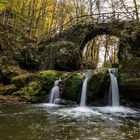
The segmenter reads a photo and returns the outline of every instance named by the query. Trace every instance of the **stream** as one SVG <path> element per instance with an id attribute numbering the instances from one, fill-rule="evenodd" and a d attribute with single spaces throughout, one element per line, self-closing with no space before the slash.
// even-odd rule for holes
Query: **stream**
<path id="1" fill-rule="evenodd" d="M 24 104 L 20 105 L 18 104 L 0 105 L 0 140 L 140 140 L 140 109 L 121 107 L 88 107 L 70 106 L 66 106 L 47 104 L 43 103 L 41 104 L 28 104 L 30 105 Z"/>

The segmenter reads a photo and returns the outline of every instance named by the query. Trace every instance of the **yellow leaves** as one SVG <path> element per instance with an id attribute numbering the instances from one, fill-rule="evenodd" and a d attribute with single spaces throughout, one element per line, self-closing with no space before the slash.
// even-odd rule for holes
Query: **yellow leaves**
<path id="1" fill-rule="evenodd" d="M 31 34 L 35 34 L 31 36 L 37 36 L 43 33 L 44 32 L 53 30 L 59 26 L 61 26 L 66 23 L 72 18 L 75 16 L 76 8 L 73 2 L 69 0 L 0 0 L 0 11 L 2 8 L 2 10 L 6 8 L 7 7 L 11 9 L 12 10 L 17 11 L 14 13 L 18 13 L 18 18 L 17 16 L 15 19 L 19 26 L 21 19 L 20 17 L 22 17 L 27 21 L 24 26 L 26 27 L 24 28 L 30 28 L 30 30 Z M 80 15 L 85 13 L 85 6 L 83 5 L 84 6 L 80 7 L 78 14 L 80 14 Z M 62 29 L 66 28 L 66 26 L 70 26 L 71 23 L 68 24 Z"/>
<path id="2" fill-rule="evenodd" d="M 74 12 L 74 8 L 73 5 L 69 4 L 68 3 L 65 9 L 67 13 L 70 13 Z"/>
<path id="3" fill-rule="evenodd" d="M 7 7 L 5 5 L 0 3 L 0 10 L 3 10 Z"/>
<path id="4" fill-rule="evenodd" d="M 55 5 L 57 2 L 57 0 L 48 0 L 48 5 Z"/>

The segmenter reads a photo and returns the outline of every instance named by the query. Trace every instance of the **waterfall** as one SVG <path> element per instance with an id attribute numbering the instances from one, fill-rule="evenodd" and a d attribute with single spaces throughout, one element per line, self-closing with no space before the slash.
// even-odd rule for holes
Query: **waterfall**
<path id="1" fill-rule="evenodd" d="M 90 77 L 92 73 L 92 70 L 88 70 L 84 73 L 85 77 L 85 78 L 83 82 L 82 90 L 81 97 L 80 106 L 86 106 L 86 102 L 87 92 L 87 88 L 88 80 Z"/>
<path id="2" fill-rule="evenodd" d="M 110 83 L 109 96 L 109 100 L 111 105 L 114 106 L 119 106 L 120 105 L 119 100 L 119 92 L 117 80 L 117 75 L 118 69 L 116 68 L 111 68 L 109 69 L 110 79 Z"/>
<path id="3" fill-rule="evenodd" d="M 52 88 L 50 92 L 49 103 L 53 103 L 52 104 L 56 103 L 55 100 L 58 100 L 60 98 L 59 89 L 59 85 L 58 87 L 59 81 L 60 80 L 56 80 L 53 87 Z"/>

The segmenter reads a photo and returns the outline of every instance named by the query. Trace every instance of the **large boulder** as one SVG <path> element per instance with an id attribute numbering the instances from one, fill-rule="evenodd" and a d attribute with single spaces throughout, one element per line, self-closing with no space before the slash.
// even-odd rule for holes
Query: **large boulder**
<path id="1" fill-rule="evenodd" d="M 81 94 L 82 86 L 84 78 L 82 71 L 80 72 L 74 72 L 65 74 L 64 80 L 65 84 L 64 95 L 63 93 L 62 97 L 67 100 L 76 101 L 78 103 L 80 102 Z"/>
<path id="2" fill-rule="evenodd" d="M 61 42 L 50 43 L 49 45 L 41 44 L 38 48 L 40 54 L 41 68 L 42 69 L 47 69 L 64 70 L 70 71 L 72 70 L 76 70 L 80 68 L 80 57 L 81 53 L 78 48 L 76 48 L 74 43 L 67 41 L 59 41 Z"/>
<path id="3" fill-rule="evenodd" d="M 130 105 L 135 107 L 137 107 L 135 106 L 140 107 L 140 101 L 139 103 L 140 99 L 140 73 L 134 73 L 136 74 L 130 73 L 132 74 L 128 73 L 121 72 L 119 75 L 119 87 L 120 93 L 123 98 L 124 101 L 123 102 L 124 105 Z"/>
<path id="4" fill-rule="evenodd" d="M 87 103 L 95 106 L 100 106 L 107 105 L 108 103 L 108 94 L 109 84 L 107 71 L 109 70 L 106 69 L 95 69 L 93 72 L 92 77 L 89 79 L 87 91 Z"/>
<path id="5" fill-rule="evenodd" d="M 76 48 L 74 43 L 67 41 L 58 41 L 60 42 L 56 42 L 47 44 L 45 42 L 42 44 L 35 44 L 31 43 L 27 45 L 29 46 L 25 46 L 20 49 L 20 56 L 21 56 L 18 61 L 18 65 L 19 64 L 21 68 L 28 70 L 32 70 L 37 71 L 35 70 L 49 69 L 54 70 L 52 69 L 59 70 L 65 70 L 69 71 L 76 70 L 80 68 L 81 60 L 81 56 L 80 58 L 81 52 L 78 48 Z"/>

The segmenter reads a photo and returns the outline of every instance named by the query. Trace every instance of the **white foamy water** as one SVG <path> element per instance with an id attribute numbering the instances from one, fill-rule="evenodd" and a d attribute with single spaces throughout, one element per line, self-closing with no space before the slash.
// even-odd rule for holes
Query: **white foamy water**
<path id="1" fill-rule="evenodd" d="M 96 111 L 96 108 L 99 112 L 106 113 L 114 113 L 112 114 L 117 113 L 130 114 L 136 114 L 137 112 L 137 111 L 131 108 L 121 106 L 117 107 L 112 107 L 108 106 L 106 107 L 93 107 L 93 109 L 95 109 Z"/>
<path id="2" fill-rule="evenodd" d="M 55 104 L 55 100 L 60 98 L 59 89 L 59 85 L 58 87 L 59 80 L 56 80 L 53 87 L 52 88 L 50 92 L 49 101 L 49 103 L 54 104 Z"/>
<path id="3" fill-rule="evenodd" d="M 69 108 L 61 109 L 58 111 L 61 115 L 70 116 L 75 118 L 84 117 L 88 117 L 100 115 L 102 114 L 97 111 L 95 111 L 91 108 L 85 107 L 76 107 L 74 108 Z"/>
<path id="4" fill-rule="evenodd" d="M 90 77 L 92 73 L 92 70 L 88 70 L 84 73 L 85 77 L 85 78 L 83 82 L 82 90 L 81 97 L 80 106 L 84 107 L 85 106 L 86 106 L 87 90 L 87 89 L 88 80 Z"/>
<path id="5" fill-rule="evenodd" d="M 117 73 L 118 69 L 114 68 L 110 68 L 109 70 L 110 78 L 111 81 L 110 82 L 109 97 L 110 102 L 112 106 L 119 106 L 120 105 L 119 92 L 117 80 Z"/>
<path id="6" fill-rule="evenodd" d="M 139 128 L 140 124 L 139 122 L 140 114 L 140 110 L 131 108 L 121 107 L 71 107 L 63 106 L 41 103 L 43 104 L 27 105 L 6 105 L 0 106 L 0 111 L 2 112 L 0 115 L 0 135 L 3 140 L 9 140 L 9 138 L 16 140 L 20 139 L 21 140 L 31 139 L 34 140 L 46 140 L 46 138 L 49 140 L 54 139 L 65 140 L 63 139 L 72 140 L 126 140 L 124 139 L 136 140 L 139 136 Z M 20 127 L 20 130 L 17 136 L 17 131 Z M 121 113 L 125 111 L 125 114 Z"/>

